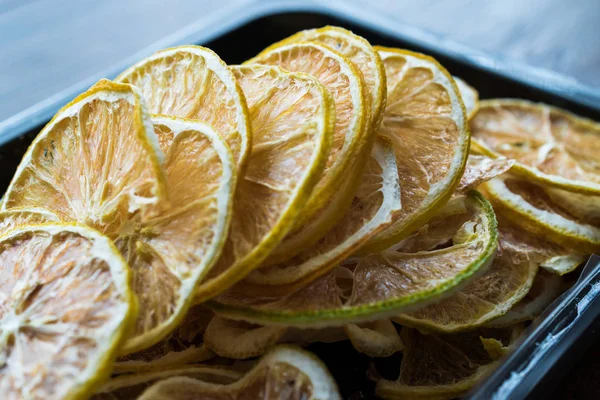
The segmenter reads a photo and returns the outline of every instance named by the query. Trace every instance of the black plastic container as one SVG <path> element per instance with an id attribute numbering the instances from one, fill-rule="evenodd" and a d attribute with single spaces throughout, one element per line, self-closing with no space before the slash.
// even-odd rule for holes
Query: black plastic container
<path id="1" fill-rule="evenodd" d="M 232 9 L 210 23 L 186 28 L 167 42 L 158 43 L 125 60 L 121 64 L 99 76 L 91 77 L 52 101 L 32 108 L 14 117 L 0 123 L 0 194 L 5 190 L 26 148 L 40 129 L 58 109 L 101 77 L 113 77 L 127 66 L 160 48 L 187 43 L 201 44 L 213 49 L 229 64 L 239 63 L 251 57 L 270 44 L 303 29 L 332 25 L 345 27 L 365 37 L 373 44 L 405 48 L 429 54 L 435 57 L 454 75 L 461 77 L 478 89 L 482 98 L 501 97 L 513 97 L 545 102 L 600 121 L 600 92 L 590 89 L 562 76 L 493 57 L 416 28 L 402 25 L 384 16 L 337 1 L 330 2 L 326 5 L 309 1 L 285 1 L 281 2 L 263 1 L 244 6 L 243 10 Z M 600 257 L 592 257 L 575 285 L 559 299 L 530 327 L 530 331 L 514 352 L 508 356 L 500 368 L 467 397 L 471 399 L 511 399 L 538 398 L 548 393 L 593 341 L 595 332 L 600 326 Z M 372 398 L 374 386 L 364 378 L 369 359 L 353 353 L 346 343 L 322 345 L 316 344 L 310 348 L 324 359 L 336 377 L 343 395 L 351 399 Z M 391 376 L 398 367 L 399 358 L 391 357 L 388 362 Z"/>

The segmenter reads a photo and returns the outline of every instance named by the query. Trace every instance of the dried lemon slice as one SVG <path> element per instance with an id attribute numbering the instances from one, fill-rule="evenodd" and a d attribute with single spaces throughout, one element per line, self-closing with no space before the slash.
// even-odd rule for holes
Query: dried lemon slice
<path id="1" fill-rule="evenodd" d="M 549 240 L 544 236 L 532 234 L 522 228 L 520 224 L 516 224 L 508 219 L 501 213 L 497 212 L 497 218 L 502 229 L 502 234 L 505 239 L 503 242 L 505 248 L 509 251 L 540 265 L 541 268 L 558 275 L 563 275 L 573 271 L 588 259 L 589 255 Z"/>
<path id="2" fill-rule="evenodd" d="M 116 237 L 132 218 L 146 218 L 151 204 L 157 203 L 165 194 L 165 178 L 160 163 L 163 157 L 140 95 L 134 88 L 128 85 L 102 80 L 59 111 L 37 136 L 24 156 L 4 197 L 3 209 L 36 207 L 50 210 L 62 220 L 74 221 L 91 226 L 112 238 Z"/>
<path id="3" fill-rule="evenodd" d="M 285 337 L 289 329 L 281 326 L 270 326 L 250 324 L 243 321 L 236 321 L 216 316 L 210 321 L 204 336 L 206 346 L 219 356 L 234 359 L 246 359 L 263 355 L 278 344 L 285 343 L 292 343 L 296 345 L 300 345 L 311 342 L 303 330 L 302 334 L 303 340 L 297 341 L 297 336 L 290 339 Z"/>
<path id="4" fill-rule="evenodd" d="M 173 368 L 167 368 L 156 371 L 149 371 L 133 374 L 129 374 L 116 377 L 110 380 L 101 386 L 89 400 L 129 400 L 138 398 L 148 387 L 159 381 L 172 377 L 185 377 L 200 380 L 206 382 L 222 385 L 230 384 L 235 382 L 241 378 L 244 374 L 233 369 L 222 366 L 204 365 L 199 364 Z"/>
<path id="5" fill-rule="evenodd" d="M 349 339 L 356 350 L 371 357 L 387 357 L 402 349 L 403 347 L 400 337 L 391 321 L 383 320 L 358 324 L 349 324 L 342 327 L 336 327 L 317 329 L 311 329 L 289 328 L 281 326 L 254 325 L 241 321 L 235 321 L 216 316 L 210 322 L 204 337 L 207 347 L 222 357 L 237 359 L 245 359 L 262 355 L 277 344 L 288 343 L 302 346 L 317 342 L 333 343 Z"/>
<path id="6" fill-rule="evenodd" d="M 180 350 L 171 350 L 168 346 L 168 340 L 164 340 L 138 353 L 133 353 L 132 357 L 129 355 L 118 359 L 113 368 L 113 374 L 117 375 L 124 374 L 139 373 L 145 371 L 153 371 L 162 370 L 180 367 L 191 364 L 204 362 L 212 359 L 217 355 L 204 345 L 190 345 Z"/>
<path id="7" fill-rule="evenodd" d="M 485 325 L 513 310 L 530 292 L 539 273 L 538 266 L 544 266 L 556 273 L 565 273 L 581 264 L 587 257 L 550 242 L 544 238 L 529 233 L 498 215 L 498 228 L 500 236 L 499 247 L 495 260 L 489 268 L 453 295 L 439 302 L 393 318 L 395 322 L 420 329 L 447 332 L 454 332 L 472 329 Z M 410 243 L 427 246 L 423 248 L 410 247 L 412 251 L 429 249 L 449 240 L 448 236 L 444 234 L 452 222 L 450 218 L 447 223 L 431 227 L 410 238 Z M 549 287 L 550 293 L 554 293 L 553 287 Z M 435 237 L 437 242 L 430 239 Z M 424 238 L 425 234 L 429 239 Z"/>
<path id="8" fill-rule="evenodd" d="M 512 326 L 519 323 L 533 320 L 545 310 L 566 288 L 565 283 L 561 277 L 552 273 L 543 270 L 539 270 L 535 278 L 531 288 L 525 297 L 505 314 L 487 323 L 485 327 L 494 327 L 499 328 Z"/>
<path id="9" fill-rule="evenodd" d="M 385 319 L 368 323 L 364 323 L 359 325 L 355 324 L 349 324 L 343 327 L 354 348 L 359 352 L 367 355 L 370 357 L 388 357 L 397 352 L 402 351 L 404 347 L 401 339 L 394 325 L 391 321 Z"/>
<path id="10" fill-rule="evenodd" d="M 448 400 L 460 397 L 476 384 L 483 379 L 498 366 L 497 356 L 506 352 L 506 347 L 510 346 L 516 339 L 516 329 L 493 329 L 450 335 L 422 334 L 415 330 L 404 328 L 400 334 L 405 347 L 401 364 L 399 377 L 396 381 L 380 380 L 376 386 L 376 395 L 385 399 L 398 399 L 415 400 L 419 399 L 438 400 Z"/>
<path id="11" fill-rule="evenodd" d="M 386 69 L 388 89 L 387 104 L 379 133 L 391 139 L 394 145 L 398 163 L 400 182 L 402 189 L 402 209 L 397 215 L 393 224 L 377 235 L 362 249 L 360 253 L 371 253 L 385 249 L 407 236 L 426 222 L 444 205 L 454 191 L 464 170 L 469 148 L 469 133 L 464 106 L 457 87 L 449 73 L 434 59 L 421 54 L 402 50 L 377 47 Z"/>
<path id="12" fill-rule="evenodd" d="M 313 76 L 326 87 L 333 97 L 335 105 L 335 126 L 332 146 L 323 176 L 311 194 L 309 200 L 294 222 L 294 229 L 263 263 L 268 266 L 288 259 L 320 238 L 347 210 L 357 185 L 363 163 L 354 161 L 362 156 L 368 157 L 374 136 L 367 126 L 369 122 L 366 114 L 365 89 L 359 72 L 355 65 L 339 53 L 323 45 L 311 42 L 278 43 L 268 48 L 247 62 L 268 65 L 277 65 L 289 71 L 307 73 Z"/>
<path id="13" fill-rule="evenodd" d="M 466 112 L 468 117 L 471 118 L 477 110 L 479 102 L 479 95 L 478 91 L 468 84 L 463 80 L 455 76 L 453 78 L 457 86 L 462 99 L 465 106 Z"/>
<path id="14" fill-rule="evenodd" d="M 500 212 L 514 223 L 520 225 L 534 234 L 548 237 L 555 242 L 583 253 L 591 253 L 600 250 L 600 221 L 581 217 L 573 214 L 570 209 L 564 207 L 565 203 L 555 200 L 546 192 L 545 188 L 532 182 L 528 182 L 516 175 L 503 175 L 485 183 L 483 187 L 489 199 Z"/>
<path id="15" fill-rule="evenodd" d="M 138 400 L 155 400 L 168 398 L 173 400 L 208 397 L 213 398 L 233 398 L 238 397 L 243 393 L 243 397 L 252 398 L 326 400 L 340 399 L 336 384 L 324 365 L 316 357 L 309 353 L 289 346 L 279 346 L 263 357 L 257 365 L 239 380 L 229 385 L 218 385 L 213 383 L 185 377 L 174 377 L 158 382 L 144 392 Z"/>
<path id="16" fill-rule="evenodd" d="M 371 129 L 378 131 L 386 101 L 386 72 L 380 57 L 367 40 L 343 28 L 332 26 L 327 26 L 320 28 L 300 31 L 278 43 L 280 45 L 301 42 L 314 42 L 323 44 L 345 56 L 356 66 L 364 82 L 370 102 L 369 118 Z"/>
<path id="17" fill-rule="evenodd" d="M 501 155 L 516 160 L 515 172 L 556 189 L 561 189 L 571 194 L 594 196 L 588 202 L 593 201 L 596 217 L 600 218 L 598 207 L 600 200 L 600 165 L 598 157 L 600 150 L 600 124 L 577 116 L 566 111 L 547 105 L 534 103 L 523 100 L 499 99 L 482 101 L 478 110 L 470 122 L 473 137 L 477 142 L 477 147 L 491 156 Z M 583 209 L 582 201 L 574 201 L 575 208 Z"/>
<path id="18" fill-rule="evenodd" d="M 373 357 L 387 357 L 403 349 L 402 343 L 394 325 L 388 320 L 380 320 L 372 322 L 316 329 L 308 328 L 291 328 L 280 326 L 257 325 L 215 316 L 209 324 L 204 336 L 206 346 L 220 356 L 236 359 L 245 359 L 262 355 L 277 344 L 286 343 L 303 346 L 317 342 L 326 343 L 331 343 L 350 340 L 355 350 Z"/>
<path id="19" fill-rule="evenodd" d="M 165 167 L 169 193 L 169 207 L 160 209 L 153 217 L 138 223 L 132 223 L 115 238 L 115 243 L 127 259 L 133 274 L 133 288 L 138 297 L 140 308 L 134 331 L 122 350 L 122 354 L 128 354 L 148 347 L 156 343 L 176 327 L 192 304 L 197 284 L 217 260 L 227 236 L 236 182 L 236 166 L 225 141 L 208 125 L 198 121 L 162 116 L 153 116 L 153 122 L 160 145 L 166 155 Z"/>
<path id="20" fill-rule="evenodd" d="M 230 233 L 219 261 L 197 289 L 196 301 L 200 302 L 213 297 L 234 284 L 259 265 L 280 242 L 291 229 L 294 220 L 304 207 L 309 196 L 322 174 L 331 144 L 334 117 L 333 100 L 325 88 L 315 79 L 305 74 L 287 72 L 277 67 L 258 65 L 246 65 L 231 68 L 244 92 L 248 103 L 254 138 L 254 145 L 248 161 L 246 173 L 237 185 Z"/>
<path id="21" fill-rule="evenodd" d="M 42 226 L 17 228 L 0 239 L 0 264 L 3 268 L 0 313 L 0 391 L 6 399 L 34 398 L 45 399 L 65 399 L 82 398 L 89 394 L 97 383 L 107 377 L 119 346 L 135 317 L 135 300 L 130 288 L 129 269 L 112 242 L 92 229 L 76 226 L 50 224 Z"/>
<path id="22" fill-rule="evenodd" d="M 450 291 L 465 282 L 481 269 L 487 267 L 491 262 L 497 247 L 497 231 L 494 213 L 489 203 L 478 192 L 472 191 L 466 196 L 457 197 L 451 205 L 457 223 L 453 224 L 461 239 L 448 247 L 425 252 L 403 253 L 393 249 L 355 260 L 349 260 L 327 274 L 299 290 L 277 296 L 262 295 L 258 293 L 247 294 L 242 282 L 208 304 L 219 316 L 261 324 L 306 327 L 332 326 L 380 319 L 395 315 L 409 307 L 414 307 L 421 303 L 430 301 Z"/>
<path id="23" fill-rule="evenodd" d="M 464 172 L 456 189 L 456 193 L 464 193 L 469 190 L 476 189 L 482 184 L 510 170 L 510 169 L 514 164 L 514 160 L 507 159 L 503 157 L 493 159 L 486 156 L 470 154 L 467 160 Z"/>
<path id="24" fill-rule="evenodd" d="M 246 323 L 242 321 L 235 321 L 215 316 L 209 323 L 204 336 L 204 340 L 207 347 L 222 357 L 237 359 L 244 359 L 263 355 L 281 339 L 286 332 L 287 328 L 279 326 L 259 326 Z"/>
<path id="25" fill-rule="evenodd" d="M 430 330 L 448 333 L 469 330 L 479 327 L 507 312 L 529 292 L 537 273 L 539 264 L 534 261 L 530 253 L 516 250 L 527 246 L 527 235 L 521 235 L 518 229 L 508 225 L 498 224 L 499 248 L 490 267 L 463 287 L 459 291 L 440 301 L 401 315 L 392 318 L 392 320 L 406 326 L 414 327 L 424 330 Z M 453 215 L 448 215 L 446 224 L 442 220 L 440 226 L 432 226 L 423 234 L 440 238 L 441 243 L 445 242 L 444 233 L 453 222 Z M 420 238 L 418 234 L 410 238 L 412 243 L 428 243 Z M 449 240 L 461 240 L 456 235 Z M 418 250 L 426 251 L 430 248 L 414 249 L 412 251 Z M 435 243 L 429 242 L 428 247 Z"/>
<path id="26" fill-rule="evenodd" d="M 37 225 L 52 222 L 59 222 L 59 218 L 55 215 L 47 210 L 36 208 L 24 208 L 20 209 L 12 209 L 8 211 L 0 211 L 0 236 L 3 236 L 12 230 L 21 226 L 30 225 Z"/>
<path id="27" fill-rule="evenodd" d="M 216 261 L 226 236 L 236 178 L 232 156 L 225 143 L 207 124 L 156 115 L 152 135 L 145 130 L 151 122 L 143 113 L 139 95 L 128 85 L 103 82 L 93 88 L 59 113 L 37 138 L 22 162 L 7 194 L 6 206 L 43 206 L 60 216 L 62 220 L 84 222 L 103 231 L 113 240 L 128 262 L 133 274 L 132 287 L 139 300 L 139 314 L 132 334 L 121 349 L 122 353 L 133 352 L 154 344 L 171 331 L 185 314 L 192 301 L 196 283 Z M 162 188 L 163 178 L 168 182 L 169 204 L 152 204 L 155 200 L 152 192 Z M 153 145 L 160 146 L 166 154 L 165 173 L 158 167 L 157 154 L 164 154 L 159 147 L 152 153 Z M 75 157 L 68 151 L 78 149 L 82 153 Z M 48 183 L 54 183 L 54 189 L 48 190 Z M 80 171 L 85 171 L 83 180 Z"/>
<path id="28" fill-rule="evenodd" d="M 545 195 L 574 217 L 600 227 L 600 166 L 597 155 L 600 150 L 600 124 L 577 116 L 566 111 L 543 104 L 537 104 L 522 100 L 499 99 L 481 102 L 481 108 L 470 122 L 474 137 L 473 144 L 477 151 L 494 157 L 501 155 L 517 160 L 513 172 L 525 179 L 543 186 Z M 542 218 L 542 224 L 545 216 L 539 214 L 533 218 Z M 596 250 L 588 247 L 588 251 Z"/>
<path id="29" fill-rule="evenodd" d="M 288 261 L 269 267 L 253 271 L 245 280 L 246 285 L 258 285 L 254 290 L 265 294 L 271 292 L 284 293 L 305 285 L 326 273 L 355 251 L 371 237 L 391 223 L 394 216 L 401 208 L 400 193 L 395 156 L 392 144 L 383 137 L 376 142 L 352 202 L 351 208 L 337 224 L 317 243 Z"/>
<path id="30" fill-rule="evenodd" d="M 178 367 L 187 364 L 203 362 L 215 357 L 214 353 L 204 345 L 202 338 L 206 328 L 214 315 L 211 311 L 200 305 L 190 307 L 182 323 L 166 337 L 156 344 L 141 351 L 118 358 L 113 368 L 113 374 L 134 373 L 144 371 Z"/>
<path id="31" fill-rule="evenodd" d="M 222 60 L 211 50 L 203 47 L 186 45 L 162 50 L 130 67 L 119 75 L 115 80 L 137 86 L 140 90 L 148 106 L 151 113 L 203 121 L 214 127 L 226 140 L 240 171 L 245 168 L 246 160 L 252 148 L 252 136 L 245 98 L 233 74 Z"/>

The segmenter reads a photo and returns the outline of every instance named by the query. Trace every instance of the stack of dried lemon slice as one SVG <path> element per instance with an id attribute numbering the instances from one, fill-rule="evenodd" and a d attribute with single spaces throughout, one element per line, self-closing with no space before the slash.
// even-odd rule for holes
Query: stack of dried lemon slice
<path id="1" fill-rule="evenodd" d="M 597 156 L 600 146 L 600 125 L 562 110 L 542 104 L 536 104 L 520 100 L 492 100 L 483 102 L 472 120 L 472 128 L 477 150 L 494 158 L 502 156 L 516 160 L 511 174 L 493 180 L 485 185 L 485 189 L 493 203 L 505 212 L 506 217 L 523 225 L 530 231 L 542 234 L 563 245 L 587 253 L 598 251 L 600 247 L 600 163 Z M 562 272 L 569 272 L 569 266 L 565 265 Z"/>
<path id="2" fill-rule="evenodd" d="M 450 399 L 462 395 L 497 366 L 502 355 L 511 348 L 526 325 L 564 290 L 563 275 L 576 269 L 600 246 L 600 125 L 553 107 L 512 100 L 480 100 L 476 90 L 448 73 L 434 58 L 405 50 L 379 47 L 340 27 L 305 30 L 273 45 L 242 65 L 228 66 L 211 50 L 194 45 L 162 50 L 130 67 L 113 81 L 102 80 L 58 112 L 28 148 L 0 205 L 0 263 L 5 282 L 0 289 L 0 387 L 7 398 L 179 399 L 190 398 L 282 398 L 333 399 L 341 396 L 331 375 L 314 356 L 294 346 L 347 341 L 356 351 L 378 360 L 402 351 L 399 379 L 384 379 L 373 369 L 377 395 L 386 398 Z"/>

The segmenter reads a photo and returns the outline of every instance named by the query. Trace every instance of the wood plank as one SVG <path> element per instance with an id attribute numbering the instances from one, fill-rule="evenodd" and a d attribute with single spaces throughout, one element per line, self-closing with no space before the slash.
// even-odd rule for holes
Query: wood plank
<path id="1" fill-rule="evenodd" d="M 556 0 L 506 0 L 492 1 L 470 0 L 405 0 L 401 1 L 389 0 L 357 0 L 376 10 L 397 17 L 399 22 L 415 25 L 435 32 L 478 49 L 565 74 L 600 89 L 600 0 L 574 0 L 570 1 Z"/>
<path id="2" fill-rule="evenodd" d="M 195 21 L 228 6 L 249 0 L 174 0 L 167 2 L 156 0 L 77 0 L 0 0 L 0 108 L 0 121 L 44 99 L 116 64 L 121 60 Z M 597 42 L 600 37 L 600 0 L 529 0 L 478 1 L 474 0 L 346 0 L 353 1 L 396 18 L 401 22 L 423 27 L 477 48 L 569 75 L 587 84 L 600 87 L 600 47 Z M 244 6 L 238 7 L 242 13 Z"/>

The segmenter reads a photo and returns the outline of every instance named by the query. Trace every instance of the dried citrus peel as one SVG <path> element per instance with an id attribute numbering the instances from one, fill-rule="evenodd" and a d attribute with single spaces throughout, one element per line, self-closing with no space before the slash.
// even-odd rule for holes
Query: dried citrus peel
<path id="1" fill-rule="evenodd" d="M 471 192 L 459 200 L 464 205 L 457 218 L 465 225 L 465 235 L 460 243 L 443 249 L 428 252 L 404 253 L 392 250 L 354 260 L 347 264 L 343 264 L 300 290 L 286 295 L 274 296 L 247 295 L 242 288 L 236 287 L 207 304 L 218 314 L 228 318 L 242 320 L 259 324 L 310 327 L 333 326 L 380 319 L 397 314 L 407 308 L 414 307 L 421 303 L 430 301 L 441 295 L 448 295 L 452 290 L 491 263 L 497 247 L 497 236 L 496 219 L 489 203 L 477 192 Z"/>

